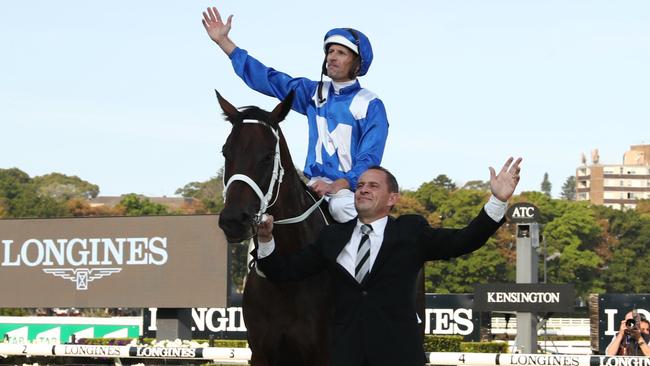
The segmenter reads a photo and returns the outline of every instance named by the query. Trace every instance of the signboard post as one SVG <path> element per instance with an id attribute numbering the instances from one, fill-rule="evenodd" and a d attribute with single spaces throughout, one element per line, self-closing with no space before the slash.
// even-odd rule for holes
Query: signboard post
<path id="1" fill-rule="evenodd" d="M 517 223 L 516 236 L 516 282 L 519 284 L 534 284 L 538 282 L 538 258 L 537 249 L 539 246 L 539 211 L 533 204 L 520 202 L 513 205 L 507 210 L 507 216 L 510 221 Z M 515 343 L 518 350 L 523 353 L 534 354 L 537 350 L 537 319 L 534 313 L 528 312 L 517 312 L 517 335 Z"/>

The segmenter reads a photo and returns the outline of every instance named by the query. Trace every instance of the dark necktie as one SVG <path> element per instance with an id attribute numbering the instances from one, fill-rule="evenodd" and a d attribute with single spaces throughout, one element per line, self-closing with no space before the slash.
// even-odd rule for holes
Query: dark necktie
<path id="1" fill-rule="evenodd" d="M 365 223 L 361 228 L 362 236 L 358 248 L 356 260 L 355 271 L 355 277 L 358 282 L 361 283 L 369 272 L 370 268 L 370 248 L 369 233 L 373 230 L 371 226 Z"/>

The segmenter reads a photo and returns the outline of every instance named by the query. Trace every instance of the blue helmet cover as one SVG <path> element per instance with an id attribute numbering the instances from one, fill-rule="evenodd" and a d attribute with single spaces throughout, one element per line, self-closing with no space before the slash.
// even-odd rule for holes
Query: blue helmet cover
<path id="1" fill-rule="evenodd" d="M 358 76 L 362 76 L 366 74 L 372 62 L 373 56 L 372 48 L 369 40 L 366 35 L 359 31 L 351 28 L 334 28 L 326 33 L 324 39 L 324 49 L 327 53 L 327 45 L 334 43 L 339 44 L 347 47 L 360 56 L 361 60 L 359 72 Z"/>

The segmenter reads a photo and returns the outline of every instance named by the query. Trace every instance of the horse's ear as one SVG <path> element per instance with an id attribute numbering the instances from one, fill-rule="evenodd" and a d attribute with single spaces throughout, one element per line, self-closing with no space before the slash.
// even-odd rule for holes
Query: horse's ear
<path id="1" fill-rule="evenodd" d="M 291 108 L 295 93 L 294 93 L 293 89 L 284 99 L 281 103 L 277 105 L 271 113 L 275 121 L 279 123 L 285 119 Z"/>
<path id="2" fill-rule="evenodd" d="M 215 91 L 219 104 L 227 118 L 230 122 L 233 122 L 238 117 L 239 113 L 239 111 L 231 104 L 224 98 L 223 98 L 219 92 L 215 89 Z"/>

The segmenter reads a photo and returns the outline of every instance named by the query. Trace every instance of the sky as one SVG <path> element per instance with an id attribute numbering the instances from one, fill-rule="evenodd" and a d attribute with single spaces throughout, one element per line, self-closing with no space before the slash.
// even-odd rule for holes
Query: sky
<path id="1" fill-rule="evenodd" d="M 0 169 L 17 167 L 33 177 L 56 172 L 81 178 L 100 186 L 100 195 L 109 196 L 136 193 L 152 196 L 171 196 L 187 183 L 213 178 L 224 163 L 220 151 L 231 127 L 223 118 L 215 97 L 215 88 L 235 106 L 257 105 L 270 111 L 279 101 L 251 90 L 234 74 L 230 62 L 207 35 L 201 23 L 201 11 L 216 5 L 224 16 L 234 14 L 231 40 L 267 65 L 294 76 L 318 79 L 323 56 L 322 39 L 329 28 L 350 27 L 363 31 L 373 44 L 374 60 L 367 75 L 360 78 L 361 85 L 376 93 L 385 104 L 391 128 L 382 164 L 393 172 L 404 189 L 414 189 L 444 173 L 459 185 L 471 180 L 488 180 L 490 165 L 498 169 L 509 156 L 523 157 L 521 179 L 517 192 L 537 190 L 547 172 L 556 198 L 566 178 L 574 174 L 582 153 L 589 157 L 591 149 L 599 149 L 601 164 L 620 164 L 628 146 L 650 142 L 650 1 L 566 0 L 442 0 L 366 1 L 332 0 L 325 2 L 286 0 L 264 1 L 95 1 L 70 0 L 58 1 L 5 1 L 0 12 Z M 281 125 L 297 166 L 303 166 L 307 148 L 307 124 L 304 116 L 292 111 Z"/>

